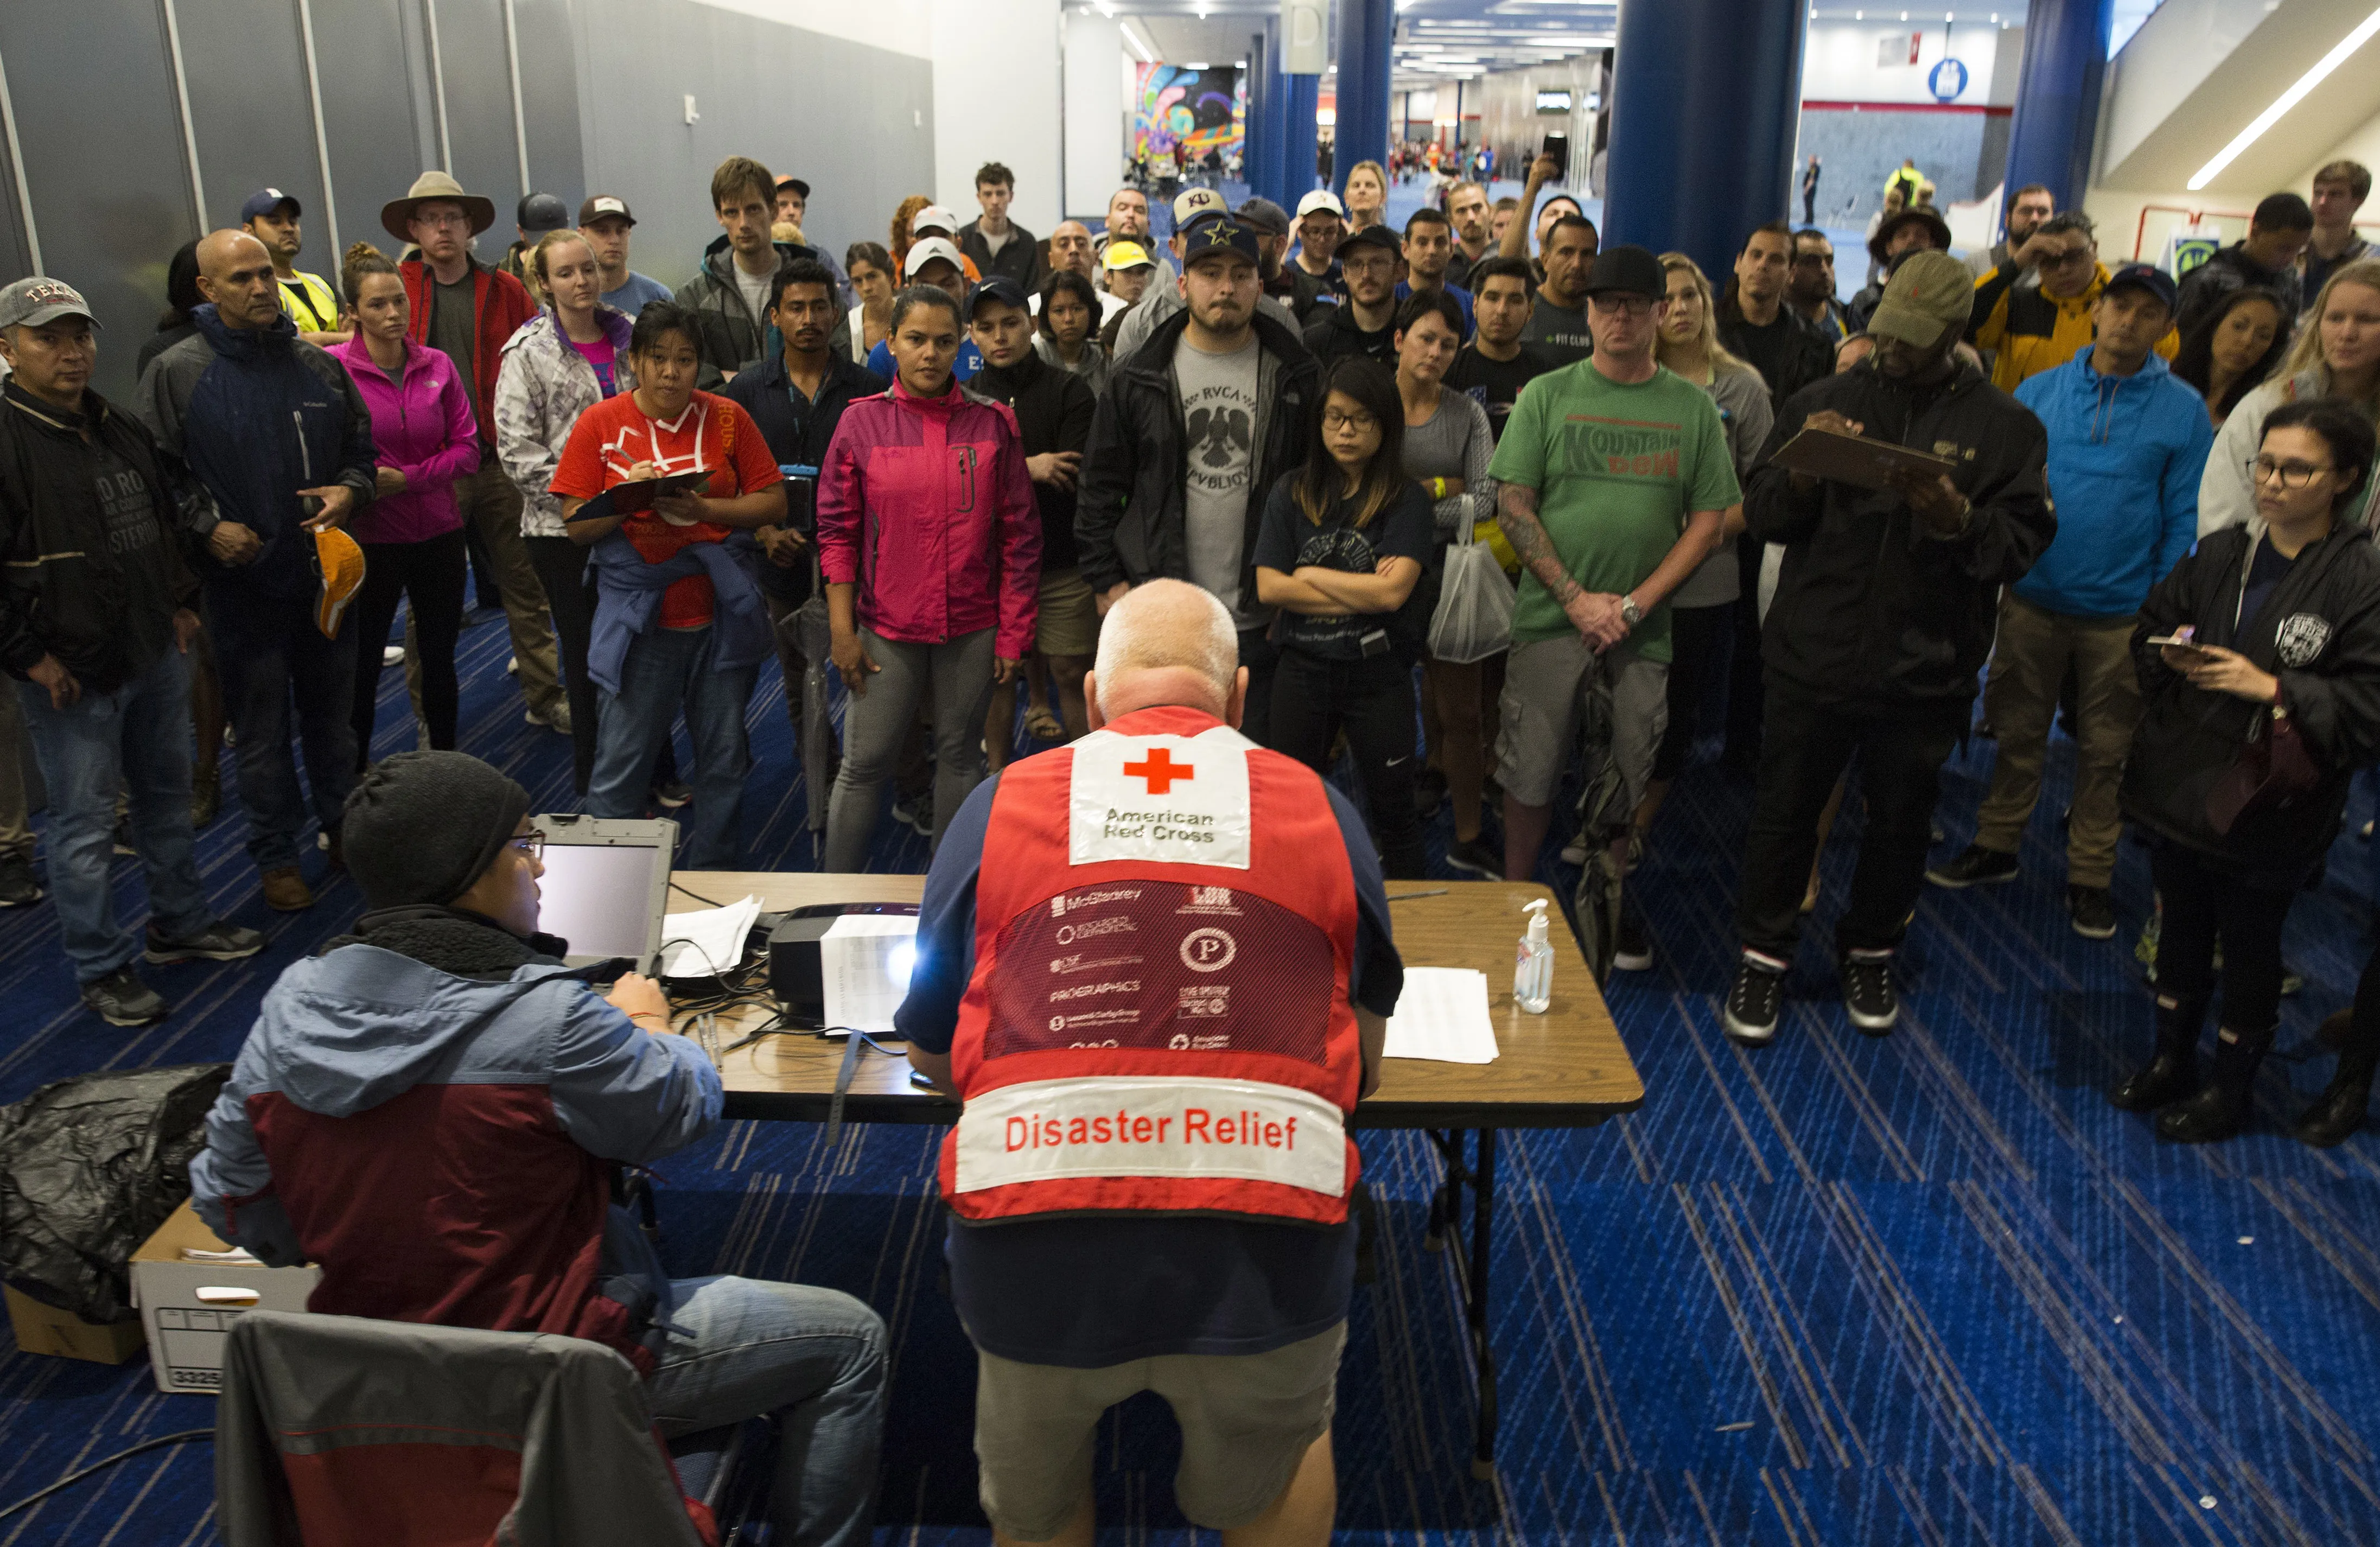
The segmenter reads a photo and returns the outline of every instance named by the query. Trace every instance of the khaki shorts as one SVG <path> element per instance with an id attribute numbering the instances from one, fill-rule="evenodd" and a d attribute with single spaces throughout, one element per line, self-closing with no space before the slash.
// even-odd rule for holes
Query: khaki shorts
<path id="1" fill-rule="evenodd" d="M 1591 670 L 1609 672 L 1611 707 L 1608 754 L 1617 765 L 1630 810 L 1642 798 L 1667 722 L 1667 664 L 1645 661 L 1625 641 L 1599 660 L 1578 635 L 1515 645 L 1507 662 L 1495 751 L 1500 783 L 1511 797 L 1527 807 L 1551 804 L 1580 732 Z M 1600 766 L 1603 749 L 1590 749 L 1589 772 Z"/>
<path id="2" fill-rule="evenodd" d="M 1100 630 L 1094 592 L 1075 567 L 1045 571 L 1040 578 L 1035 648 L 1045 656 L 1093 657 L 1096 652 Z"/>
<path id="3" fill-rule="evenodd" d="M 1286 1489 L 1307 1449 L 1330 1429 L 1334 1407 L 1336 1375 L 1347 1332 L 1344 1321 L 1325 1333 L 1264 1354 L 1234 1356 L 1164 1356 L 1091 1370 L 1019 1363 L 980 1351 L 976 1430 L 981 1505 L 999 1532 L 1023 1541 L 1056 1538 L 1090 1492 L 1097 1426 L 1107 1408 L 1143 1391 L 1154 1391 L 1171 1405 L 1183 1433 L 1183 1454 L 1174 1486 L 1181 1513 L 1197 1526 L 1225 1531 L 1249 1524 L 1269 1509 Z"/>

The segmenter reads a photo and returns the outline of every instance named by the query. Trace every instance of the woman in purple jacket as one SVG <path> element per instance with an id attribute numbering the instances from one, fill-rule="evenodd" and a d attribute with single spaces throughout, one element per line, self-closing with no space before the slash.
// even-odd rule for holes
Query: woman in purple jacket
<path id="1" fill-rule="evenodd" d="M 455 656 L 461 624 L 467 567 L 466 539 L 452 484 L 478 469 L 480 445 L 469 395 L 443 350 L 407 340 L 408 299 L 396 266 L 369 244 L 351 247 L 342 274 L 345 297 L 358 323 L 352 340 L 329 351 L 343 362 L 370 409 L 377 454 L 377 497 L 352 523 L 351 533 L 365 550 L 367 574 L 358 598 L 358 660 L 352 716 L 358 770 L 369 764 L 383 653 L 400 595 L 409 600 L 419 678 L 420 713 L 430 749 L 453 750 L 456 745 L 458 687 Z"/>

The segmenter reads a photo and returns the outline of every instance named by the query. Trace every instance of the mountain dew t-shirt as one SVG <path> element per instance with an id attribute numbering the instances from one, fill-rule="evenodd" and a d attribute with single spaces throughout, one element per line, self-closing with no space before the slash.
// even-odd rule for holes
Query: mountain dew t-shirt
<path id="1" fill-rule="evenodd" d="M 1725 509 L 1742 498 L 1721 417 L 1707 393 L 1663 367 L 1645 382 L 1622 385 L 1603 375 L 1590 359 L 1548 372 L 1529 383 L 1517 400 L 1491 460 L 1492 478 L 1539 491 L 1538 516 L 1571 577 L 1590 592 L 1624 593 L 1640 584 L 1660 565 L 1694 511 Z M 1534 573 L 1524 570 L 1513 621 L 1515 645 L 1564 637 L 1574 629 L 1563 610 Z M 1652 609 L 1632 635 L 1645 659 L 1665 663 L 1670 659 L 1669 608 Z"/>

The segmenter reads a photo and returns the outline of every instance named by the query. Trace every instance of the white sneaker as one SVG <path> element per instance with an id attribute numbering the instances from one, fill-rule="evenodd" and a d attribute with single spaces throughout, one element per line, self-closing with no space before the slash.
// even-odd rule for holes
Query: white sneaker
<path id="1" fill-rule="evenodd" d="M 382 664 L 384 667 L 399 665 L 405 659 L 405 648 L 399 644 L 384 647 L 382 653 Z"/>
<path id="2" fill-rule="evenodd" d="M 1583 834 L 1571 840 L 1560 852 L 1560 859 L 1563 863 L 1574 866 L 1583 866 L 1587 857 L 1587 847 Z"/>
<path id="3" fill-rule="evenodd" d="M 508 658 L 506 668 L 507 675 L 517 676 L 519 669 L 519 664 L 516 655 Z"/>

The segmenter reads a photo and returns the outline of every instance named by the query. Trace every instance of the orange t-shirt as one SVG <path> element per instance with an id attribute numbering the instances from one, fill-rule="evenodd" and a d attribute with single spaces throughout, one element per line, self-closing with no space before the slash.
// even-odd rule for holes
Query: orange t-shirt
<path id="1" fill-rule="evenodd" d="M 627 480 L 629 469 L 648 461 L 661 476 L 710 469 L 713 476 L 700 493 L 714 498 L 731 498 L 781 482 L 783 476 L 755 421 L 738 403 L 698 391 L 674 420 L 654 420 L 638 407 L 633 393 L 620 393 L 588 408 L 575 424 L 550 487 L 554 495 L 587 500 Z M 649 565 L 663 562 L 691 543 L 724 541 L 732 529 L 710 522 L 675 527 L 650 511 L 628 517 L 619 530 Z M 662 627 L 683 629 L 704 627 L 711 623 L 715 591 L 707 575 L 674 581 L 664 591 L 658 618 Z"/>

